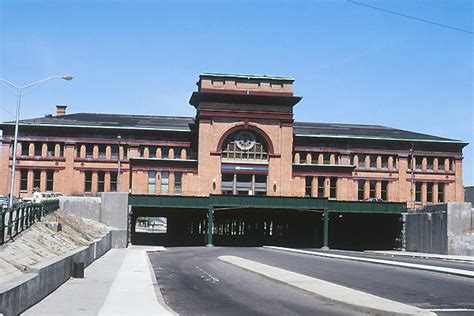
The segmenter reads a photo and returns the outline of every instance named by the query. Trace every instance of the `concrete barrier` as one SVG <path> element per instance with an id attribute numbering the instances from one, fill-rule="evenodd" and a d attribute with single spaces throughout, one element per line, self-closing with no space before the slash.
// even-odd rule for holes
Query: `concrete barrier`
<path id="1" fill-rule="evenodd" d="M 0 312 L 7 316 L 14 315 L 18 315 L 37 303 L 51 293 L 72 276 L 73 266 L 73 262 L 83 262 L 87 266 L 111 249 L 112 243 L 112 231 L 111 232 L 87 246 L 81 247 L 66 254 L 47 261 L 43 262 L 31 267 L 30 272 L 20 277 L 4 283 L 0 285 Z"/>

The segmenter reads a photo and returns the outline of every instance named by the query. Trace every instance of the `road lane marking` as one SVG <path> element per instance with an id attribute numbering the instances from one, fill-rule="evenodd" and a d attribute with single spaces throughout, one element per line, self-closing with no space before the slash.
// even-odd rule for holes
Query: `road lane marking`
<path id="1" fill-rule="evenodd" d="M 388 260 L 367 258 L 351 256 L 334 254 L 312 251 L 281 247 L 273 246 L 262 246 L 266 249 L 271 249 L 316 256 L 338 259 L 342 259 L 363 262 L 373 263 L 401 267 L 421 270 L 444 273 L 466 277 L 474 278 L 474 271 L 436 266 L 418 264 L 412 263 L 400 262 Z"/>
<path id="2" fill-rule="evenodd" d="M 271 266 L 242 258 L 233 256 L 221 256 L 217 259 L 264 276 L 268 278 L 294 287 L 309 292 L 317 297 L 339 305 L 345 306 L 354 310 L 369 313 L 380 315 L 415 315 L 420 316 L 431 315 L 436 315 L 434 312 L 383 298 L 367 293 L 311 277 Z"/>
<path id="3" fill-rule="evenodd" d="M 203 269 L 198 266 L 196 266 L 196 270 L 197 269 L 203 273 L 209 278 L 205 280 L 207 281 L 211 281 L 212 284 L 219 282 L 219 279 L 213 276 L 209 273 Z M 204 278 L 204 276 L 201 276 L 201 278 Z"/>
<path id="4" fill-rule="evenodd" d="M 436 312 L 474 312 L 474 309 L 464 308 L 448 308 L 446 309 L 440 308 L 436 309 L 429 309 L 429 311 Z"/>

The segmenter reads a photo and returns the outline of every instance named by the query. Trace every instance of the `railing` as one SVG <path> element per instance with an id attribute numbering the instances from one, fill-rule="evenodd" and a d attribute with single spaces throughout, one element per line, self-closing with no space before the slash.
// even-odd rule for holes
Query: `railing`
<path id="1" fill-rule="evenodd" d="M 55 211 L 59 208 L 59 200 L 55 199 L 43 201 L 42 203 L 20 203 L 15 205 L 11 208 L 4 209 L 0 211 L 0 245 L 4 244 L 5 242 L 13 239 L 17 235 L 32 225 L 46 215 Z"/>

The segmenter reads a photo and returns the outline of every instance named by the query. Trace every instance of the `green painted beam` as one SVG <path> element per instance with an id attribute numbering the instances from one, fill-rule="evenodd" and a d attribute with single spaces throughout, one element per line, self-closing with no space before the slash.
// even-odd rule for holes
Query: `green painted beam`
<path id="1" fill-rule="evenodd" d="M 209 209 L 211 204 L 214 208 L 225 207 L 259 208 L 276 209 L 298 209 L 305 210 L 316 209 L 323 210 L 327 208 L 329 212 L 354 213 L 402 214 L 406 212 L 406 203 L 380 202 L 342 201 L 330 200 L 323 198 L 281 197 L 263 196 L 240 196 L 214 195 L 207 197 L 164 196 L 140 195 L 135 195 L 131 194 L 129 197 L 129 205 L 140 207 L 174 208 L 195 209 Z"/>

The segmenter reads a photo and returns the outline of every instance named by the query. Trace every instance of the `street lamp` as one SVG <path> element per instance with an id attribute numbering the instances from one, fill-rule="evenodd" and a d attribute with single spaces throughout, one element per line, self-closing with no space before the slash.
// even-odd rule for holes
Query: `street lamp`
<path id="1" fill-rule="evenodd" d="M 120 152 L 120 148 L 121 136 L 119 135 L 117 136 L 118 148 L 118 163 L 117 180 L 117 192 L 120 192 L 120 171 L 121 167 Z"/>
<path id="2" fill-rule="evenodd" d="M 10 209 L 13 205 L 14 185 L 15 181 L 16 161 L 16 156 L 18 136 L 21 97 L 28 92 L 41 85 L 51 80 L 56 79 L 62 79 L 68 81 L 72 80 L 74 78 L 71 76 L 53 76 L 22 86 L 16 85 L 9 81 L 5 79 L 0 77 L 0 82 L 4 84 L 13 90 L 17 97 L 17 103 L 16 114 L 14 139 L 12 169 L 11 180 L 9 204 Z"/>

